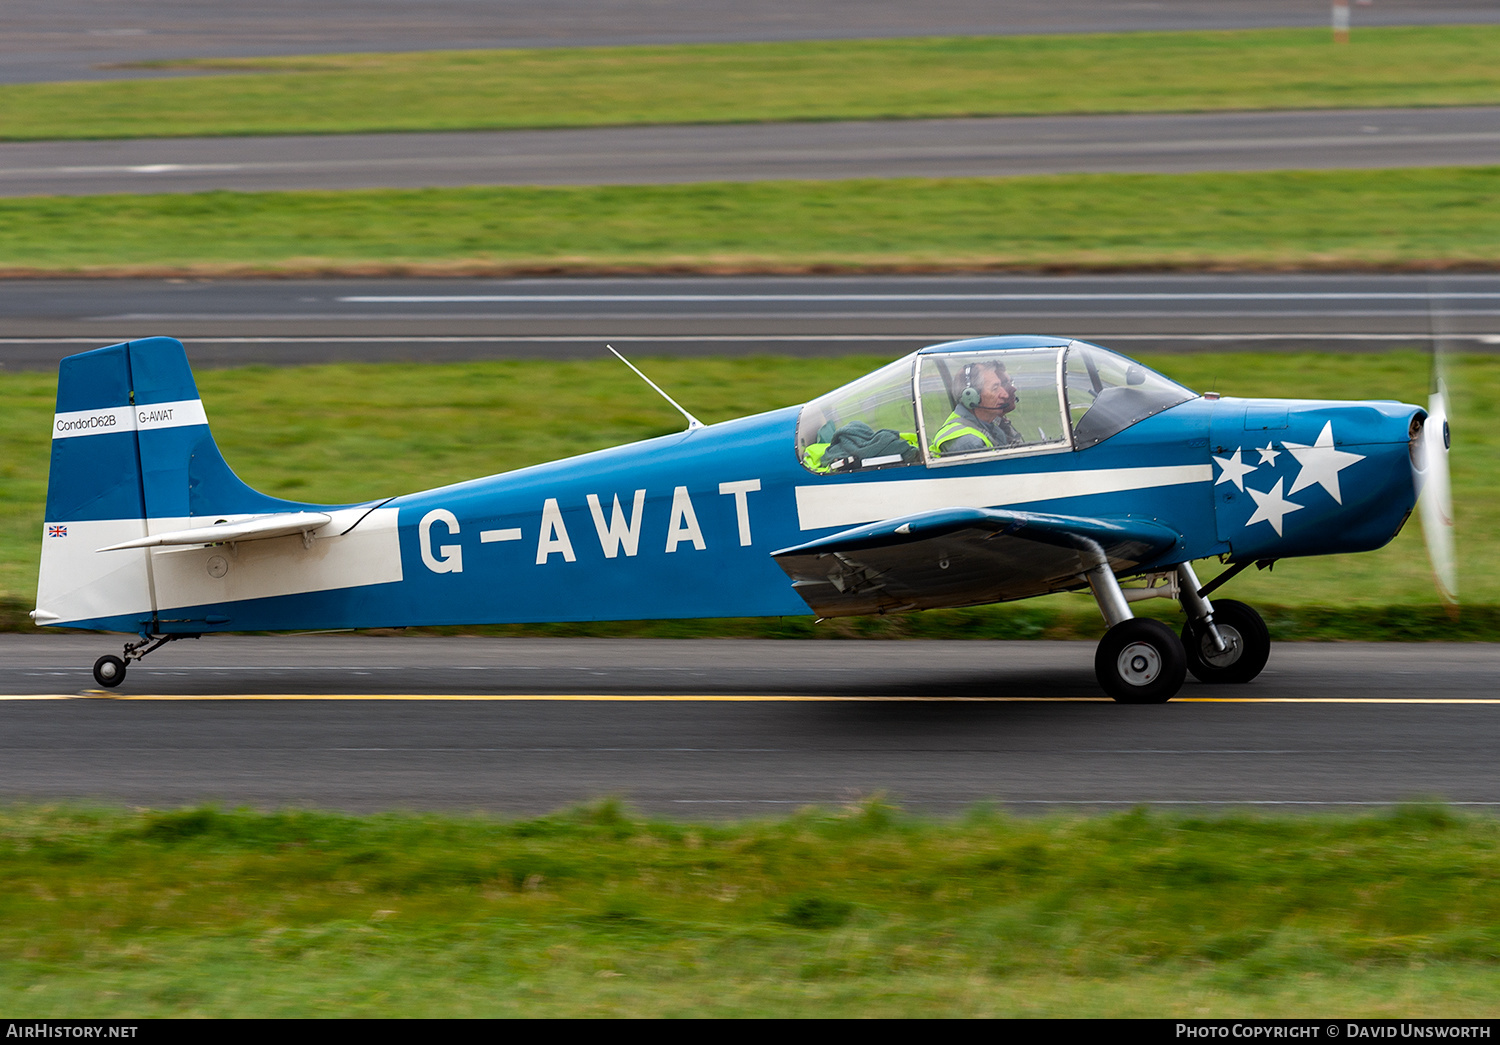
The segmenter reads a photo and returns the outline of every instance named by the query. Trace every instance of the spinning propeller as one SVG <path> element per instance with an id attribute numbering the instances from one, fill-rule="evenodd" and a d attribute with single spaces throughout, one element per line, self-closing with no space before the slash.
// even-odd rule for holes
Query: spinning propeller
<path id="1" fill-rule="evenodd" d="M 1438 329 L 1434 311 L 1432 348 L 1433 352 L 1431 389 L 1428 405 L 1428 416 L 1419 441 L 1420 454 L 1414 456 L 1414 462 L 1423 474 L 1424 484 L 1418 501 L 1425 540 L 1440 596 L 1447 605 L 1457 607 L 1458 595 L 1453 512 L 1448 460 L 1451 441 L 1448 414 L 1449 400 L 1446 363 L 1448 352 L 1446 341 Z"/>

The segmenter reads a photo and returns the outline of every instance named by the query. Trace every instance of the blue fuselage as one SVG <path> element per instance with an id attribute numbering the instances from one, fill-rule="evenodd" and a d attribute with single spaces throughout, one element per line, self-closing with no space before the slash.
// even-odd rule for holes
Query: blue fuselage
<path id="1" fill-rule="evenodd" d="M 1388 542 L 1413 507 L 1415 490 L 1408 454 L 1408 426 L 1418 408 L 1394 403 L 1343 403 L 1199 398 L 1153 416 L 1086 450 L 1051 452 L 951 467 L 908 466 L 840 476 L 815 474 L 800 464 L 793 448 L 796 407 L 393 499 L 382 506 L 399 510 L 400 580 L 197 608 L 163 630 L 207 630 L 200 621 L 222 615 L 226 630 L 394 626 L 467 623 L 795 615 L 809 611 L 770 553 L 859 525 L 945 505 L 1007 508 L 1103 519 L 1149 519 L 1181 534 L 1179 544 L 1143 569 L 1216 555 L 1258 559 L 1366 550 Z M 1298 476 L 1310 467 L 1322 481 L 1297 485 Z"/>

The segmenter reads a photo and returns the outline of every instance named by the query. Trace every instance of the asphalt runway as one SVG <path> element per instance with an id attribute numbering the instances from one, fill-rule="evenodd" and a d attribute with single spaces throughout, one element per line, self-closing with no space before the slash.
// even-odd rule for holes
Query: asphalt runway
<path id="1" fill-rule="evenodd" d="M 927 0 L 919 5 L 897 0 L 589 0 L 326 0 L 313 5 L 294 0 L 262 0 L 254 5 L 151 0 L 8 0 L 0 13 L 0 82 L 117 78 L 161 73 L 116 68 L 121 63 L 178 58 L 507 47 L 599 46 L 633 44 L 890 37 L 924 35 L 983 35 L 1330 25 L 1329 4 L 1304 0 L 1157 0 L 1123 3 L 1106 0 Z M 1500 9 L 1490 0 L 1355 0 L 1352 26 L 1496 23 Z"/>
<path id="2" fill-rule="evenodd" d="M 970 336 L 1029 333 L 1082 337 L 1125 351 L 1323 350 L 1364 352 L 1427 347 L 1434 327 L 1462 351 L 1495 352 L 1500 346 L 1500 275 L 1298 275 L 964 276 L 665 278 L 466 280 L 0 280 L 0 369 L 51 370 L 64 355 L 134 338 L 168 334 L 185 342 L 195 367 L 347 361 L 449 361 L 504 358 L 600 358 L 608 341 L 628 355 L 898 355 L 924 345 Z"/>
<path id="3" fill-rule="evenodd" d="M 1280 811 L 1346 810 L 1435 798 L 1483 810 L 1500 805 L 1500 767 L 1492 756 L 1500 718 L 1500 647 L 1487 645 L 1281 644 L 1260 679 L 1242 688 L 1189 684 L 1169 705 L 1130 708 L 1101 700 L 1093 683 L 1090 643 L 656 641 L 334 637 L 225 637 L 173 644 L 131 669 L 120 699 L 83 698 L 93 657 L 119 645 L 113 636 L 2 636 L 0 797 L 18 801 L 74 800 L 161 807 L 210 801 L 267 808 L 310 806 L 361 811 L 408 809 L 535 814 L 611 794 L 646 811 L 692 819 L 761 816 L 881 794 L 910 809 L 945 815 L 984 801 L 1018 812 L 1116 809 L 1142 804 L 1207 811 L 1244 807 Z"/>
<path id="4" fill-rule="evenodd" d="M 642 184 L 877 177 L 982 177 L 1079 172 L 1180 173 L 1202 171 L 1377 168 L 1500 164 L 1500 108 L 1440 108 L 1297 112 L 1039 117 L 575 129 L 571 130 L 0 143 L 0 196 L 425 187 L 432 186 Z"/>

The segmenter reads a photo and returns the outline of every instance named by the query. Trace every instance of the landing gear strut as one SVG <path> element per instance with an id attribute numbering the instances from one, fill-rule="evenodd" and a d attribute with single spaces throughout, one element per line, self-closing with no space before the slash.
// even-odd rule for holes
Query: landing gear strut
<path id="1" fill-rule="evenodd" d="M 1188 668 L 1198 680 L 1208 683 L 1245 683 L 1255 678 L 1265 666 L 1269 655 L 1270 640 L 1267 627 L 1258 613 L 1248 605 L 1232 600 L 1217 600 L 1214 605 L 1213 619 L 1227 648 L 1222 651 L 1214 649 L 1212 641 L 1200 623 L 1190 618 L 1182 629 L 1181 638 L 1186 651 Z"/>
<path id="2" fill-rule="evenodd" d="M 96 682 L 103 688 L 112 689 L 121 685 L 125 678 L 128 664 L 132 661 L 139 660 L 168 642 L 184 638 L 197 638 L 197 635 L 173 634 L 164 636 L 142 635 L 139 641 L 125 644 L 122 657 L 107 655 L 100 657 L 93 666 L 93 674 Z"/>
<path id="3" fill-rule="evenodd" d="M 1219 600 L 1212 604 L 1200 593 L 1201 587 L 1189 564 L 1183 563 L 1177 567 L 1181 604 L 1187 618 L 1181 633 L 1188 668 L 1198 680 L 1208 683 L 1245 683 L 1256 677 L 1268 662 L 1270 644 L 1269 632 L 1261 616 L 1246 604 L 1232 600 Z"/>
<path id="4" fill-rule="evenodd" d="M 1178 564 L 1171 584 L 1162 588 L 1132 589 L 1131 595 L 1149 597 L 1155 592 L 1175 594 L 1188 618 L 1179 638 L 1164 623 L 1133 617 L 1128 600 L 1101 549 L 1093 546 L 1095 564 L 1086 575 L 1109 629 L 1096 651 L 1095 668 L 1099 684 L 1114 700 L 1124 703 L 1164 703 L 1178 692 L 1188 670 L 1204 683 L 1245 683 L 1255 678 L 1267 664 L 1270 645 L 1269 631 L 1259 614 L 1248 605 L 1229 599 L 1210 604 L 1189 563 Z"/>
<path id="5" fill-rule="evenodd" d="M 1096 677 L 1102 689 L 1117 702 L 1137 704 L 1165 703 L 1178 692 L 1186 676 L 1187 659 L 1182 643 L 1169 627 L 1155 620 L 1135 618 L 1102 549 L 1096 544 L 1094 548 L 1096 564 L 1086 575 L 1109 629 L 1097 648 L 1095 662 Z"/>

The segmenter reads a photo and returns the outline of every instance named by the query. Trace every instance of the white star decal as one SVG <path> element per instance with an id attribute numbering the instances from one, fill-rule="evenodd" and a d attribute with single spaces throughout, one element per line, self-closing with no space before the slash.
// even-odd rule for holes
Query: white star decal
<path id="1" fill-rule="evenodd" d="M 1245 490 L 1243 479 L 1245 475 L 1255 471 L 1257 465 L 1249 465 L 1242 462 L 1241 458 L 1242 448 L 1238 448 L 1228 457 L 1212 457 L 1222 470 L 1220 477 L 1216 480 L 1215 485 L 1221 484 L 1227 481 L 1235 484 L 1241 491 Z"/>
<path id="2" fill-rule="evenodd" d="M 1246 491 L 1256 502 L 1257 508 L 1246 523 L 1247 527 L 1261 521 L 1269 522 L 1279 537 L 1283 535 L 1283 517 L 1306 506 L 1287 501 L 1282 494 L 1284 479 L 1278 479 L 1271 491 L 1262 493 L 1250 488 Z"/>
<path id="3" fill-rule="evenodd" d="M 1277 451 L 1272 448 L 1274 443 L 1268 441 L 1267 447 L 1261 448 L 1255 448 L 1260 455 L 1260 459 L 1257 464 L 1270 464 L 1274 467 L 1276 458 L 1280 455 L 1281 451 Z"/>
<path id="4" fill-rule="evenodd" d="M 1302 467 L 1289 492 L 1293 494 L 1316 483 L 1324 488 L 1338 504 L 1342 504 L 1339 476 L 1340 471 L 1361 460 L 1364 456 L 1335 449 L 1333 444 L 1332 423 L 1327 421 L 1314 445 L 1310 446 L 1282 441 L 1284 448 L 1292 454 Z"/>

